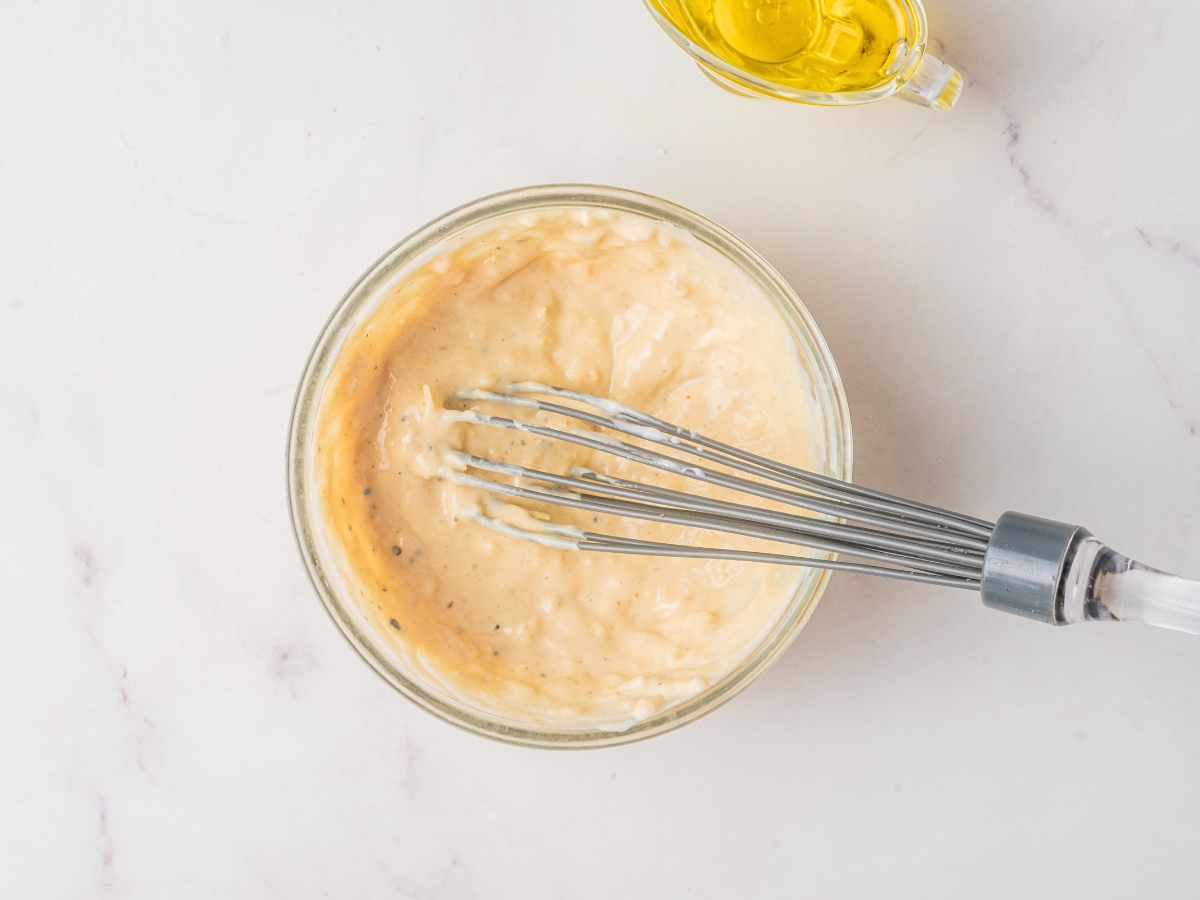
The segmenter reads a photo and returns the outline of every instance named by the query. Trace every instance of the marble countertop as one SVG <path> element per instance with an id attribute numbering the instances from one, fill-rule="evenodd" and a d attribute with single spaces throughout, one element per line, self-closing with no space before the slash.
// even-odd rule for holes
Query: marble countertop
<path id="1" fill-rule="evenodd" d="M 585 753 L 536 752 L 492 743 L 442 724 L 391 690 L 348 648 L 316 600 L 295 550 L 284 498 L 284 440 L 295 383 L 315 335 L 346 287 L 385 249 L 438 213 L 482 194 L 530 183 L 603 182 L 664 196 L 715 219 L 759 249 L 805 298 L 841 366 L 854 420 L 858 482 L 991 518 L 1010 508 L 1082 523 L 1120 550 L 1166 570 L 1200 577 L 1200 106 L 1183 64 L 1200 44 L 1200 7 L 1190 2 L 928 0 L 934 45 L 968 80 L 958 108 L 941 115 L 895 100 L 859 108 L 819 110 L 722 93 L 659 31 L 638 2 L 249 3 L 7 2 L 0 9 L 0 551 L 6 586 L 0 657 L 0 891 L 4 897 L 827 898 L 1194 897 L 1200 872 L 1200 638 L 1133 625 L 1046 627 L 986 610 L 969 594 L 836 575 L 812 621 L 776 666 L 734 702 L 685 729 L 635 746 Z"/>

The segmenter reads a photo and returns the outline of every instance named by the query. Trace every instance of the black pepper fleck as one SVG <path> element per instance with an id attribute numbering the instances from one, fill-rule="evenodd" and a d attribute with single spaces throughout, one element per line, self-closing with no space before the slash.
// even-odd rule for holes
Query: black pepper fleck
<path id="1" fill-rule="evenodd" d="M 398 556 L 401 555 L 402 551 L 401 547 L 397 545 L 392 545 L 391 551 L 393 554 Z"/>
<path id="2" fill-rule="evenodd" d="M 389 624 L 394 628 L 401 631 L 401 626 L 395 618 L 389 620 Z"/>
<path id="3" fill-rule="evenodd" d="M 363 494 L 366 495 L 370 495 L 371 493 L 371 488 L 367 487 L 369 488 L 364 488 Z"/>

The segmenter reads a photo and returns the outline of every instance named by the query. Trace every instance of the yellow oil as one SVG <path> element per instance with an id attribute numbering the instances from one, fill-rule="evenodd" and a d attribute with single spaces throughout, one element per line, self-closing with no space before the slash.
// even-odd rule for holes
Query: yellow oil
<path id="1" fill-rule="evenodd" d="M 887 85 L 904 69 L 914 51 L 917 16 L 911 0 L 649 0 L 685 36 L 705 50 L 746 73 L 787 88 L 820 93 L 866 92 Z"/>

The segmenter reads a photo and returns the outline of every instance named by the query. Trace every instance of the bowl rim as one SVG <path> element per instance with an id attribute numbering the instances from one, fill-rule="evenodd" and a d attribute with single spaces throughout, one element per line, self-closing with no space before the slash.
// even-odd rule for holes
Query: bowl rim
<path id="1" fill-rule="evenodd" d="M 711 687 L 620 732 L 600 729 L 558 729 L 491 718 L 399 670 L 377 647 L 341 599 L 321 561 L 310 509 L 309 470 L 311 438 L 329 368 L 355 324 L 355 314 L 371 307 L 408 267 L 418 267 L 438 244 L 484 222 L 525 212 L 560 207 L 590 207 L 631 213 L 675 225 L 722 254 L 758 283 L 786 320 L 813 377 L 812 388 L 824 420 L 827 456 L 825 472 L 850 482 L 853 451 L 849 411 L 842 382 L 828 346 L 804 304 L 773 267 L 741 240 L 698 213 L 648 194 L 596 184 L 544 184 L 502 191 L 465 203 L 437 217 L 404 237 L 366 269 L 339 301 L 323 325 L 305 363 L 292 406 L 287 437 L 287 501 L 293 533 L 311 585 L 334 624 L 363 660 L 396 690 L 427 711 L 460 728 L 505 743 L 543 748 L 580 749 L 631 743 L 673 730 L 715 710 L 753 682 L 791 643 L 812 614 L 831 574 L 827 569 L 807 569 L 785 613 L 755 651 Z"/>

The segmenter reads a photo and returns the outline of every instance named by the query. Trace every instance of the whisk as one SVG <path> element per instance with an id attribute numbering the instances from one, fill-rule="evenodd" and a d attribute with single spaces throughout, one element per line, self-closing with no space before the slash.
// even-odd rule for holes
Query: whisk
<path id="1" fill-rule="evenodd" d="M 1200 635 L 1200 583 L 1152 569 L 1113 551 L 1082 527 L 1006 511 L 995 523 L 893 496 L 763 458 L 604 398 L 526 381 L 497 392 L 467 389 L 455 398 L 476 408 L 445 410 L 452 419 L 483 426 L 514 430 L 590 448 L 684 477 L 816 514 L 802 515 L 696 495 L 578 468 L 564 475 L 448 450 L 441 476 L 497 495 L 643 520 L 735 534 L 837 555 L 811 556 L 676 544 L 620 537 L 528 518 L 517 524 L 478 511 L 471 516 L 481 524 L 509 536 L 566 550 L 757 562 L 845 571 L 979 591 L 984 605 L 1055 625 L 1087 621 L 1136 621 Z M 559 428 L 480 412 L 478 404 L 498 404 L 550 413 L 603 429 Z M 682 458 L 616 438 L 607 431 L 682 453 Z M 513 478 L 513 484 L 471 474 L 471 470 Z M 713 469 L 714 464 L 741 474 Z"/>

